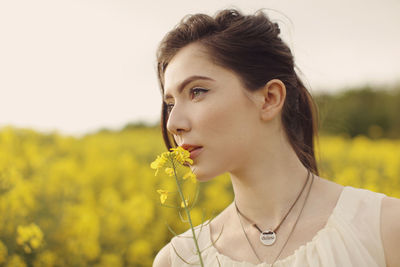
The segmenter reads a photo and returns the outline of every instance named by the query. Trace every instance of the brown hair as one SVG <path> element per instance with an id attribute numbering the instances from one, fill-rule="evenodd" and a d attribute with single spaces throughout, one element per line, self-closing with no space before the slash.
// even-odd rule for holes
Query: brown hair
<path id="1" fill-rule="evenodd" d="M 317 124 L 316 107 L 310 94 L 296 73 L 293 55 L 288 47 L 279 36 L 280 30 L 278 24 L 274 23 L 262 12 L 257 12 L 253 15 L 244 15 L 238 10 L 231 9 L 219 11 L 214 17 L 203 14 L 188 15 L 171 31 L 164 37 L 157 51 L 158 71 L 158 76 L 162 93 L 164 95 L 164 74 L 168 64 L 180 49 L 191 43 L 196 42 L 204 46 L 212 59 L 219 65 L 235 72 L 248 90 L 253 91 L 260 89 L 271 79 L 279 79 L 285 84 L 287 92 L 282 114 L 282 123 L 286 134 L 291 145 L 304 166 L 318 175 L 318 170 L 315 157 L 314 146 L 314 140 L 317 135 Z M 166 104 L 162 102 L 161 124 L 164 141 L 168 149 L 177 144 L 166 128 L 168 113 Z"/>

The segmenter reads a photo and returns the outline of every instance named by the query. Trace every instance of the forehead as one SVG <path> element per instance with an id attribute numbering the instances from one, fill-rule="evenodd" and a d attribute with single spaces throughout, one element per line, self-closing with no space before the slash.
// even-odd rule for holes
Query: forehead
<path id="1" fill-rule="evenodd" d="M 201 76 L 213 78 L 220 73 L 222 68 L 213 63 L 205 48 L 198 44 L 194 43 L 188 45 L 180 50 L 172 59 L 169 63 L 166 69 L 164 76 L 164 84 L 165 94 L 169 94 L 175 91 L 179 84 L 187 78 L 193 76 Z"/>

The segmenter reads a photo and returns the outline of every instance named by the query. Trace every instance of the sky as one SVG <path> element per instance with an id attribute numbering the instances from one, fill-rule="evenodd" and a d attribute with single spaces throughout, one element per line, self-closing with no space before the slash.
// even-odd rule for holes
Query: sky
<path id="1" fill-rule="evenodd" d="M 237 8 L 248 14 L 264 8 L 269 17 L 280 25 L 282 37 L 292 50 L 296 62 L 311 93 L 330 92 L 368 84 L 386 86 L 400 83 L 400 0 L 307 0 L 301 1 L 279 0 L 193 1 L 189 0 L 147 1 L 119 0 L 0 0 L 0 128 L 9 125 L 46 132 L 56 131 L 62 134 L 79 136 L 105 128 L 117 130 L 131 122 L 156 123 L 159 119 L 161 100 L 156 74 L 156 63 L 155 52 L 160 41 L 186 14 L 203 13 L 211 15 L 224 8 Z"/>

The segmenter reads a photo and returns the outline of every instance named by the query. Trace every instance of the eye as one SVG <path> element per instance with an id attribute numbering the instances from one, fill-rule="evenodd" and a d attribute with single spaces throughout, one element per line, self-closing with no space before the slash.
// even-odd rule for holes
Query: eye
<path id="1" fill-rule="evenodd" d="M 172 103 L 166 103 L 167 114 L 168 113 L 170 113 L 171 112 L 173 107 L 174 107 L 174 104 Z"/>
<path id="2" fill-rule="evenodd" d="M 191 99 L 193 99 L 199 96 L 204 93 L 208 92 L 209 90 L 203 88 L 197 87 L 190 89 L 190 95 Z"/>

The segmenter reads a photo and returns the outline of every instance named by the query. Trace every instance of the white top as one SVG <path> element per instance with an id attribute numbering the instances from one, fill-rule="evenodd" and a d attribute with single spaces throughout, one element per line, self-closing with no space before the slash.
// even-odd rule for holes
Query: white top
<path id="1" fill-rule="evenodd" d="M 369 190 L 345 186 L 332 213 L 324 227 L 310 241 L 296 249 L 293 254 L 274 263 L 274 267 L 303 267 L 307 266 L 314 267 L 328 267 L 332 266 L 361 267 L 386 266 L 380 230 L 380 219 L 381 201 L 385 194 L 373 192 Z M 194 228 L 198 239 L 200 250 L 205 249 L 202 253 L 204 266 L 243 267 L 264 267 L 271 266 L 271 264 L 263 263 L 256 265 L 244 261 L 240 262 L 218 252 L 211 242 L 208 220 L 204 226 L 200 225 Z M 191 229 L 184 233 L 171 239 L 172 244 L 182 258 L 189 263 L 198 263 L 189 265 L 180 259 L 172 247 L 170 253 L 172 266 L 200 266 L 193 239 Z"/>

